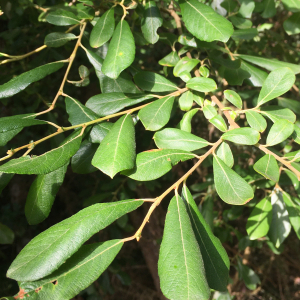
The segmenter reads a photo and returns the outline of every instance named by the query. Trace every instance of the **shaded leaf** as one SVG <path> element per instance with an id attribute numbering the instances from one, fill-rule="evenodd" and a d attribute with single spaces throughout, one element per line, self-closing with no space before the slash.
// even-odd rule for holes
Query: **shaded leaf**
<path id="1" fill-rule="evenodd" d="M 45 37 L 44 44 L 47 45 L 49 47 L 58 47 L 62 46 L 71 40 L 77 39 L 77 38 L 74 34 L 70 33 L 56 32 L 54 32 L 49 34 Z"/>
<path id="2" fill-rule="evenodd" d="M 239 276 L 244 282 L 247 288 L 251 290 L 255 290 L 257 286 L 260 282 L 260 280 L 256 273 L 250 268 L 242 263 L 242 261 L 239 256 L 238 259 L 238 268 Z"/>
<path id="3" fill-rule="evenodd" d="M 15 236 L 14 232 L 7 226 L 1 223 L 0 224 L 0 245 L 3 244 L 12 244 L 14 240 Z"/>
<path id="4" fill-rule="evenodd" d="M 299 34 L 300 32 L 300 12 L 296 13 L 295 13 L 286 20 L 284 21 L 283 25 L 284 29 L 288 35 L 292 35 Z"/>
<path id="5" fill-rule="evenodd" d="M 163 66 L 174 67 L 180 59 L 180 58 L 177 53 L 176 51 L 173 51 L 159 61 L 158 63 Z"/>
<path id="6" fill-rule="evenodd" d="M 2 190 L 6 187 L 12 178 L 13 178 L 14 174 L 12 174 L 0 172 L 0 195 L 2 191 Z"/>
<path id="7" fill-rule="evenodd" d="M 46 18 L 46 21 L 54 25 L 61 26 L 65 26 L 78 24 L 80 23 L 80 19 L 73 13 L 70 11 L 65 10 L 61 9 L 59 9 L 49 13 Z"/>

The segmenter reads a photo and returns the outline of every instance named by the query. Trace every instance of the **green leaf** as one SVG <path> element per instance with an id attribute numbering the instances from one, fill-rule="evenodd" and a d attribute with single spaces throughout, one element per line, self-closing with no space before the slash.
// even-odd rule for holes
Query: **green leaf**
<path id="1" fill-rule="evenodd" d="M 299 34 L 300 32 L 300 12 L 296 13 L 295 13 L 286 20 L 284 21 L 283 25 L 284 29 L 288 35 L 292 35 Z"/>
<path id="2" fill-rule="evenodd" d="M 195 155 L 189 152 L 181 150 L 161 149 L 155 149 L 139 153 L 136 158 L 136 164 L 135 168 L 131 170 L 123 171 L 122 174 L 131 178 L 135 180 L 142 181 L 147 181 L 156 179 L 162 176 L 171 170 L 174 165 L 181 161 L 185 161 L 191 159 L 195 157 Z"/>
<path id="3" fill-rule="evenodd" d="M 15 77 L 8 82 L 1 85 L 0 86 L 0 98 L 7 98 L 16 94 L 23 90 L 32 83 L 40 80 L 50 74 L 57 71 L 58 70 L 64 66 L 64 62 L 56 62 L 52 63 L 46 64 L 26 72 L 22 73 L 22 74 Z"/>
<path id="4" fill-rule="evenodd" d="M 143 201 L 131 200 L 126 200 L 117 202 L 96 204 L 88 207 L 80 211 L 71 217 L 53 226 L 41 233 L 30 241 L 21 251 L 11 265 L 7 273 L 7 277 L 20 281 L 35 281 L 50 274 L 60 266 L 80 248 L 82 244 L 95 234 L 125 214 L 134 210 L 143 204 Z"/>
<path id="5" fill-rule="evenodd" d="M 187 210 L 192 226 L 193 230 L 201 252 L 203 259 L 207 281 L 210 288 L 220 291 L 224 291 L 227 290 L 227 287 L 229 275 L 229 270 L 230 264 L 228 256 L 219 239 L 215 237 L 212 231 L 209 226 L 205 221 L 198 208 L 188 188 L 184 184 L 182 192 L 182 197 L 185 202 Z"/>
<path id="6" fill-rule="evenodd" d="M 258 34 L 258 32 L 256 28 L 250 28 L 246 29 L 243 29 L 235 30 L 233 34 L 232 35 L 232 39 L 237 40 L 250 40 L 257 36 Z"/>
<path id="7" fill-rule="evenodd" d="M 223 17 L 214 11 L 211 7 L 199 2 L 196 0 L 192 0 L 186 1 L 182 0 L 178 3 L 180 3 L 180 7 L 182 12 L 183 20 L 187 28 L 194 36 L 203 41 L 210 42 L 216 40 L 224 42 L 227 42 L 233 33 L 233 27 L 231 23 Z"/>
<path id="8" fill-rule="evenodd" d="M 218 194 L 223 201 L 229 204 L 238 205 L 243 205 L 254 197 L 253 191 L 250 185 L 241 177 L 235 172 L 227 166 L 223 160 L 216 156 L 214 156 L 213 160 L 214 180 L 216 189 Z"/>
<path id="9" fill-rule="evenodd" d="M 242 109 L 242 101 L 240 96 L 235 91 L 229 90 L 225 90 L 224 93 L 225 98 L 231 103 L 235 106 L 240 109 Z"/>
<path id="10" fill-rule="evenodd" d="M 1 172 L 0 173 L 0 195 L 2 191 L 5 187 L 6 187 L 12 178 L 13 178 L 14 174 L 9 174 Z"/>
<path id="11" fill-rule="evenodd" d="M 208 146 L 210 143 L 203 139 L 197 136 L 182 130 L 173 128 L 167 128 L 160 131 L 156 132 L 153 138 L 158 148 L 165 149 L 178 149 L 188 151 L 193 151 Z"/>
<path id="12" fill-rule="evenodd" d="M 59 26 L 65 26 L 79 24 L 81 20 L 70 11 L 65 10 L 61 9 L 59 9 L 49 13 L 46 18 L 46 21 L 51 24 Z"/>
<path id="13" fill-rule="evenodd" d="M 120 111 L 124 108 L 130 106 L 135 105 L 149 99 L 153 99 L 153 95 L 147 95 L 139 93 L 140 94 L 127 94 L 116 92 L 112 93 L 105 93 L 93 96 L 86 103 L 86 107 L 87 107 L 94 112 L 99 116 L 105 116 L 113 114 Z"/>
<path id="14" fill-rule="evenodd" d="M 271 128 L 268 134 L 266 142 L 267 146 L 272 146 L 280 143 L 287 139 L 294 131 L 294 124 L 285 119 L 281 119 L 281 120 L 276 121 Z"/>
<path id="15" fill-rule="evenodd" d="M 205 102 L 205 106 L 203 108 L 203 112 L 206 119 L 210 119 L 217 115 L 218 113 L 216 108 L 210 104 L 206 104 Z"/>
<path id="16" fill-rule="evenodd" d="M 60 47 L 64 45 L 69 41 L 72 40 L 77 39 L 77 38 L 74 34 L 70 33 L 56 32 L 54 32 L 49 34 L 45 37 L 44 44 L 47 45 L 49 47 Z"/>
<path id="17" fill-rule="evenodd" d="M 293 85 L 295 81 L 295 76 L 291 69 L 284 67 L 285 68 L 280 68 L 273 71 L 269 74 L 263 85 L 258 98 L 258 102 L 257 106 L 260 106 L 265 103 L 287 92 Z"/>
<path id="18" fill-rule="evenodd" d="M 156 131 L 160 129 L 167 124 L 170 118 L 171 112 L 175 97 L 171 96 L 166 96 L 166 97 L 156 100 L 140 110 L 138 114 L 139 119 L 140 119 L 144 126 L 146 130 Z"/>
<path id="19" fill-rule="evenodd" d="M 300 239 L 300 207 L 295 204 L 290 195 L 285 192 L 282 193 L 282 194 L 289 216 L 289 218 L 290 222 L 294 229 L 296 233 L 298 238 Z"/>
<path id="20" fill-rule="evenodd" d="M 239 276 L 244 282 L 247 288 L 251 290 L 255 290 L 257 286 L 260 282 L 260 280 L 256 273 L 250 268 L 242 263 L 242 261 L 240 257 L 239 256 L 237 260 L 238 262 L 238 270 Z"/>
<path id="21" fill-rule="evenodd" d="M 179 124 L 179 128 L 184 131 L 189 132 L 191 132 L 191 122 L 193 117 L 199 110 L 196 108 L 189 111 L 190 112 L 185 113 L 182 119 Z"/>
<path id="22" fill-rule="evenodd" d="M 114 12 L 114 8 L 111 8 L 102 15 L 98 20 L 91 32 L 89 41 L 91 46 L 92 47 L 96 48 L 100 47 L 108 41 L 112 36 L 114 32 L 115 27 Z"/>
<path id="23" fill-rule="evenodd" d="M 232 168 L 233 164 L 234 164 L 234 160 L 232 152 L 227 142 L 222 142 L 220 146 L 218 148 L 216 152 L 216 154 L 219 158 L 223 160 L 223 161 L 228 167 Z"/>
<path id="24" fill-rule="evenodd" d="M 220 3 L 221 7 L 225 8 L 229 14 L 230 13 L 233 12 L 237 6 L 237 3 L 233 0 L 224 0 L 221 4 Z"/>
<path id="25" fill-rule="evenodd" d="M 194 97 L 192 92 L 188 91 L 186 91 L 180 96 L 179 101 L 179 105 L 180 109 L 184 111 L 188 111 L 192 108 L 193 102 Z"/>
<path id="26" fill-rule="evenodd" d="M 233 16 L 229 18 L 229 19 L 235 27 L 236 27 L 240 29 L 247 29 L 252 27 L 252 22 L 249 20 L 239 16 Z"/>
<path id="27" fill-rule="evenodd" d="M 245 62 L 246 61 L 241 60 L 241 66 L 240 68 L 250 74 L 250 77 L 246 79 L 249 80 L 252 85 L 256 87 L 261 87 L 266 79 L 268 75 L 268 73 L 250 64 Z"/>
<path id="28" fill-rule="evenodd" d="M 191 79 L 186 83 L 187 88 L 201 92 L 210 92 L 215 90 L 216 88 L 217 90 L 217 85 L 215 81 L 214 80 L 210 78 L 200 77 L 195 77 Z"/>
<path id="29" fill-rule="evenodd" d="M 7 226 L 1 223 L 0 224 L 0 245 L 3 244 L 12 244 L 14 240 L 15 236 L 14 232 Z"/>
<path id="30" fill-rule="evenodd" d="M 163 20 L 160 14 L 160 12 L 155 2 L 156 1 L 150 1 L 146 3 L 142 20 L 141 21 L 141 29 L 143 34 L 145 38 L 149 43 L 154 44 L 158 41 L 159 37 L 157 33 L 157 29 L 162 26 L 163 22 Z"/>
<path id="31" fill-rule="evenodd" d="M 296 100 L 289 99 L 287 98 L 279 97 L 278 100 L 278 104 L 280 107 L 284 107 L 289 109 L 293 111 L 295 113 L 299 115 L 300 113 L 300 102 Z"/>
<path id="32" fill-rule="evenodd" d="M 272 215 L 272 220 L 268 236 L 277 249 L 289 234 L 291 229 L 291 225 L 289 221 L 289 216 L 284 203 L 283 196 L 281 191 L 274 190 L 271 196 L 271 201 L 273 214 Z"/>
<path id="33" fill-rule="evenodd" d="M 282 0 L 282 2 L 286 9 L 292 12 L 296 12 L 300 11 L 300 3 L 298 1 L 294 0 Z"/>
<path id="34" fill-rule="evenodd" d="M 264 117 L 259 114 L 260 113 L 253 111 L 249 110 L 245 112 L 245 113 L 247 121 L 252 128 L 260 132 L 264 132 L 267 126 L 267 123 Z"/>
<path id="35" fill-rule="evenodd" d="M 261 15 L 264 18 L 271 18 L 275 16 L 276 14 L 275 0 L 263 0 L 262 3 L 262 4 L 264 7 L 264 9 Z"/>
<path id="36" fill-rule="evenodd" d="M 184 57 L 178 61 L 173 70 L 173 72 L 174 76 L 178 77 L 181 76 L 182 73 L 186 72 L 190 72 L 199 64 L 199 60 L 197 59 L 192 59 L 188 57 Z"/>
<path id="37" fill-rule="evenodd" d="M 272 219 L 272 206 L 269 198 L 264 198 L 256 204 L 256 205 L 252 211 L 247 221 L 246 228 L 247 232 L 249 236 L 250 240 L 255 240 L 262 237 L 266 236 L 269 230 Z"/>
<path id="38" fill-rule="evenodd" d="M 221 115 L 217 115 L 208 120 L 212 124 L 221 131 L 224 132 L 228 131 L 227 130 L 227 126 L 225 122 L 225 121 Z"/>
<path id="39" fill-rule="evenodd" d="M 76 136 L 72 136 L 72 138 L 58 147 L 39 156 L 32 156 L 34 157 L 27 156 L 13 159 L 6 163 L 0 166 L 0 172 L 8 173 L 23 174 L 46 174 L 58 169 L 67 163 L 70 157 L 72 157 L 77 151 L 81 143 L 82 137 L 82 133 L 75 132 Z"/>
<path id="40" fill-rule="evenodd" d="M 146 91 L 157 92 L 162 92 L 173 91 L 177 90 L 177 86 L 173 83 L 164 77 L 158 74 L 152 72 L 144 71 L 140 71 L 142 72 L 138 72 L 134 77 L 134 80 L 138 87 Z"/>
<path id="41" fill-rule="evenodd" d="M 292 135 L 292 137 L 297 144 L 300 144 L 300 129 L 297 124 L 296 126 L 295 124 L 294 129 L 294 131 Z"/>
<path id="42" fill-rule="evenodd" d="M 260 138 L 260 135 L 258 131 L 252 128 L 245 127 L 243 128 L 236 128 L 229 131 L 223 134 L 222 137 L 223 140 L 227 140 L 233 142 L 237 144 L 248 145 L 253 145 L 257 144 Z"/>
<path id="43" fill-rule="evenodd" d="M 276 160 L 273 155 L 267 154 L 266 154 L 255 163 L 253 167 L 255 171 L 262 175 L 266 178 L 275 182 L 278 182 L 280 174 L 279 172 L 279 168 Z"/>
<path id="44" fill-rule="evenodd" d="M 165 223 L 163 238 L 160 248 L 158 267 L 158 271 L 161 289 L 164 295 L 170 299 L 182 300 L 203 299 L 208 299 L 210 295 L 210 289 L 206 280 L 206 276 L 202 256 L 189 219 L 183 200 L 176 194 L 172 199 L 169 205 Z"/>
<path id="45" fill-rule="evenodd" d="M 81 291 L 89 286 L 106 270 L 123 246 L 122 240 L 113 240 L 102 243 L 96 243 L 83 246 L 57 270 L 49 276 L 41 280 L 33 282 L 20 282 L 20 288 L 25 290 L 25 298 L 33 298 L 37 300 L 47 299 L 54 299 L 59 300 L 70 299 L 76 296 Z"/>
<path id="46" fill-rule="evenodd" d="M 238 0 L 238 1 L 241 5 L 238 12 L 240 13 L 238 14 L 245 18 L 250 18 L 252 17 L 252 13 L 255 7 L 255 2 L 251 0 Z"/>
<path id="47" fill-rule="evenodd" d="M 45 220 L 48 216 L 50 212 L 57 193 L 59 189 L 63 182 L 67 169 L 68 163 L 54 171 L 44 175 L 38 175 L 32 184 L 29 190 L 26 201 L 25 208 L 25 215 L 27 220 L 30 225 L 35 225 Z"/>
<path id="48" fill-rule="evenodd" d="M 242 85 L 245 79 L 247 79 L 251 77 L 250 73 L 249 73 L 240 67 L 236 68 L 231 68 L 223 67 L 224 71 L 223 77 L 224 75 L 224 77 L 227 81 L 229 85 Z M 219 70 L 219 71 L 222 75 L 222 66 Z"/>
<path id="49" fill-rule="evenodd" d="M 300 160 L 300 150 L 298 150 L 296 151 L 290 152 L 285 154 L 284 157 L 285 157 L 290 160 L 295 160 L 295 162 L 299 162 Z"/>
<path id="50" fill-rule="evenodd" d="M 260 67 L 264 68 L 267 70 L 271 71 L 275 70 L 279 68 L 285 67 L 289 68 L 296 74 L 300 73 L 300 66 L 298 65 L 285 62 L 279 61 L 275 59 L 270 59 L 261 57 L 246 55 L 242 54 L 238 54 L 237 56 L 242 59 Z"/>
<path id="51" fill-rule="evenodd" d="M 118 24 L 114 32 L 111 40 L 109 46 L 107 54 L 104 60 L 102 68 L 102 72 L 107 76 L 114 79 L 118 78 L 121 72 L 125 69 L 131 65 L 134 60 L 135 56 L 135 47 L 134 38 L 132 34 L 131 30 L 126 20 L 121 20 Z"/>
<path id="52" fill-rule="evenodd" d="M 271 105 L 269 106 L 263 107 L 260 109 L 260 113 L 267 116 L 273 123 L 282 119 L 285 119 L 293 123 L 296 121 L 296 116 L 291 110 L 287 108 L 283 108 L 279 106 Z"/>
<path id="53" fill-rule="evenodd" d="M 174 67 L 180 59 L 180 58 L 177 53 L 176 51 L 173 51 L 159 61 L 158 63 L 163 66 Z"/>

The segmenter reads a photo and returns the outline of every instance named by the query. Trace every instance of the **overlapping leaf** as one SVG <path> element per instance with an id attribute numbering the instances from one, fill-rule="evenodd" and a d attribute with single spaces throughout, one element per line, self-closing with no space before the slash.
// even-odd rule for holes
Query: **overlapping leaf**
<path id="1" fill-rule="evenodd" d="M 236 128 L 229 131 L 223 134 L 222 137 L 223 140 L 227 140 L 233 142 L 237 144 L 250 145 L 254 145 L 259 141 L 260 137 L 260 135 L 258 131 L 252 128 L 249 128 L 245 127 L 243 128 Z"/>
<path id="2" fill-rule="evenodd" d="M 255 171 L 259 173 L 268 179 L 269 179 L 275 182 L 278 182 L 280 173 L 279 172 L 279 168 L 276 160 L 273 155 L 267 154 L 265 155 L 255 163 L 253 167 Z"/>

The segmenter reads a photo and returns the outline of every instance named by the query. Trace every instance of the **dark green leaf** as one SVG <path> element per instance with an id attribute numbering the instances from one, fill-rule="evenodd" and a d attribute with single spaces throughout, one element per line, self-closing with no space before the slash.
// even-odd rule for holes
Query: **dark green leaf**
<path id="1" fill-rule="evenodd" d="M 180 59 L 180 58 L 177 53 L 176 51 L 173 51 L 170 53 L 158 62 L 159 64 L 163 66 L 174 67 Z"/>
<path id="2" fill-rule="evenodd" d="M 236 27 L 240 29 L 247 29 L 252 27 L 252 22 L 249 20 L 239 16 L 233 16 L 229 18 L 229 19 L 235 27 Z"/>
<path id="3" fill-rule="evenodd" d="M 257 36 L 258 34 L 258 32 L 256 28 L 249 28 L 247 29 L 243 29 L 235 30 L 233 34 L 232 33 L 232 38 L 238 40 L 250 40 Z"/>
<path id="4" fill-rule="evenodd" d="M 271 18 L 275 16 L 276 14 L 275 0 L 263 0 L 262 3 L 262 4 L 264 7 L 264 9 L 261 15 L 264 18 Z"/>
<path id="5" fill-rule="evenodd" d="M 65 26 L 79 24 L 81 20 L 70 11 L 59 9 L 49 13 L 46 18 L 46 21 L 54 25 L 61 26 Z"/>
<path id="6" fill-rule="evenodd" d="M 3 244 L 12 244 L 14 240 L 15 236 L 14 232 L 7 226 L 1 223 L 0 224 L 0 245 Z"/>
<path id="7" fill-rule="evenodd" d="M 267 154 L 266 154 L 255 163 L 253 167 L 255 171 L 259 173 L 265 177 L 266 178 L 271 180 L 275 182 L 278 182 L 280 174 L 279 172 L 279 168 L 276 160 L 273 155 Z"/>
<path id="8" fill-rule="evenodd" d="M 1 172 L 0 173 L 0 195 L 2 191 L 5 187 L 6 187 L 12 178 L 13 178 L 14 174 L 9 174 Z"/>
<path id="9" fill-rule="evenodd" d="M 260 282 L 260 280 L 256 273 L 250 268 L 242 263 L 242 261 L 239 256 L 238 259 L 238 270 L 240 278 L 243 279 L 244 282 L 247 288 L 251 290 L 255 290 L 257 286 Z"/>
<path id="10" fill-rule="evenodd" d="M 294 124 L 289 121 L 285 119 L 280 119 L 282 120 L 275 121 L 268 134 L 266 142 L 268 146 L 272 146 L 280 143 L 287 139 L 294 131 Z"/>
<path id="11" fill-rule="evenodd" d="M 190 72 L 199 64 L 199 60 L 197 59 L 192 59 L 188 57 L 184 57 L 178 61 L 173 70 L 173 72 L 174 76 L 178 77 L 181 76 L 182 73 L 186 72 Z"/>
<path id="12" fill-rule="evenodd" d="M 62 46 L 68 42 L 68 41 L 73 40 L 77 38 L 74 34 L 70 33 L 56 32 L 54 32 L 49 34 L 45 37 L 44 44 L 47 45 L 49 47 L 58 47 Z"/>
<path id="13" fill-rule="evenodd" d="M 216 88 L 217 90 L 217 85 L 215 81 L 214 80 L 210 78 L 200 77 L 194 77 L 187 82 L 186 86 L 190 89 L 195 90 L 201 92 L 210 92 L 215 90 Z"/>
<path id="14" fill-rule="evenodd" d="M 237 144 L 249 145 L 253 145 L 257 144 L 260 138 L 260 135 L 258 131 L 252 128 L 245 127 L 243 128 L 236 128 L 229 131 L 223 134 L 222 137 L 223 140 L 227 140 L 233 142 Z"/>

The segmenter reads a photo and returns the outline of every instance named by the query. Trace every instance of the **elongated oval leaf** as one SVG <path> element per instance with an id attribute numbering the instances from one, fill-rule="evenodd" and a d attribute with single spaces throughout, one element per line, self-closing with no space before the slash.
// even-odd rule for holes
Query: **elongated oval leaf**
<path id="1" fill-rule="evenodd" d="M 176 51 L 173 51 L 159 61 L 158 63 L 163 66 L 174 67 L 180 59 Z"/>
<path id="2" fill-rule="evenodd" d="M 229 90 L 225 90 L 224 93 L 225 98 L 231 103 L 235 106 L 240 109 L 242 109 L 242 101 L 240 96 L 235 91 Z"/>
<path id="3" fill-rule="evenodd" d="M 58 47 L 62 46 L 68 42 L 68 41 L 73 40 L 77 38 L 74 34 L 70 33 L 56 32 L 54 32 L 49 34 L 45 37 L 44 44 L 47 45 L 49 47 Z"/>
<path id="4" fill-rule="evenodd" d="M 184 115 L 182 119 L 178 125 L 178 127 L 182 130 L 187 132 L 191 132 L 191 123 L 193 116 L 199 111 L 196 107 L 196 109 L 193 109 L 186 113 Z"/>
<path id="5" fill-rule="evenodd" d="M 259 114 L 260 113 L 253 111 L 249 110 L 245 112 L 246 117 L 247 121 L 252 128 L 260 132 L 262 132 L 266 129 L 267 125 L 267 123 L 264 117 Z"/>
<path id="6" fill-rule="evenodd" d="M 190 89 L 202 92 L 210 92 L 215 90 L 216 88 L 217 90 L 217 85 L 215 81 L 214 80 L 210 78 L 200 77 L 194 77 L 187 82 L 186 86 Z"/>
<path id="7" fill-rule="evenodd" d="M 267 138 L 266 142 L 268 146 L 272 146 L 278 144 L 282 142 L 290 136 L 294 131 L 294 124 L 285 119 L 281 119 L 281 120 L 276 121 L 271 128 L 267 137 Z"/>
<path id="8" fill-rule="evenodd" d="M 237 144 L 249 145 L 253 145 L 257 144 L 260 138 L 260 135 L 258 131 L 252 128 L 245 127 L 243 128 L 236 128 L 229 131 L 223 134 L 222 137 L 223 140 L 227 140 L 233 142 Z"/>
<path id="9" fill-rule="evenodd" d="M 179 106 L 181 110 L 185 111 L 189 111 L 192 107 L 193 103 L 193 99 L 194 97 L 191 91 L 186 91 L 180 96 L 179 101 Z"/>
<path id="10" fill-rule="evenodd" d="M 253 198 L 254 194 L 252 189 L 250 185 L 241 177 L 235 172 L 227 166 L 223 160 L 216 156 L 214 156 L 213 160 L 214 178 L 215 186 L 218 194 L 223 201 L 230 204 L 237 205 L 243 205 Z"/>
<path id="11" fill-rule="evenodd" d="M 112 178 L 120 171 L 133 168 L 136 156 L 135 149 L 135 133 L 133 121 L 131 115 L 127 114 L 118 120 L 104 139 L 97 150 L 94 156 L 92 161 L 92 165 L 99 169 L 106 174 Z"/>
<path id="12" fill-rule="evenodd" d="M 26 87 L 32 83 L 40 80 L 50 74 L 57 71 L 58 70 L 63 67 L 64 63 L 65 62 L 56 62 L 52 63 L 46 64 L 26 72 L 20 75 L 15 77 L 8 82 L 4 84 L 0 85 L 0 98 L 6 98 L 14 95 L 25 89 Z"/>
<path id="13" fill-rule="evenodd" d="M 255 171 L 259 173 L 268 179 L 269 179 L 275 182 L 278 182 L 280 174 L 279 172 L 279 168 L 276 160 L 273 155 L 267 154 L 265 155 L 255 163 L 253 167 Z"/>
<path id="14" fill-rule="evenodd" d="M 153 150 L 142 152 L 137 155 L 136 160 L 136 164 L 135 168 L 131 170 L 123 171 L 122 174 L 131 178 L 135 180 L 142 181 L 147 181 L 156 179 L 162 176 L 172 169 L 172 166 L 176 165 L 180 161 L 185 161 L 191 159 L 195 157 L 195 155 L 186 151 L 181 150 L 161 149 L 153 149 Z"/>
<path id="15" fill-rule="evenodd" d="M 208 120 L 212 124 L 221 131 L 224 132 L 226 132 L 228 129 L 224 119 L 221 115 L 216 115 Z"/>
<path id="16" fill-rule="evenodd" d="M 73 25 L 78 24 L 80 23 L 80 19 L 76 16 L 70 11 L 59 9 L 60 10 L 56 10 L 49 13 L 46 18 L 46 21 L 54 25 L 61 26 Z"/>
<path id="17" fill-rule="evenodd" d="M 296 121 L 296 115 L 288 108 L 283 108 L 279 106 L 273 105 L 268 105 L 270 106 L 263 107 L 260 109 L 260 113 L 266 116 L 273 122 L 280 121 L 278 120 L 285 119 L 293 123 Z"/>
<path id="18" fill-rule="evenodd" d="M 114 79 L 118 78 L 121 72 L 132 64 L 135 56 L 135 47 L 134 38 L 132 34 L 131 30 L 126 20 L 121 20 L 118 24 L 115 30 L 109 45 L 108 51 L 103 63 L 102 72 L 107 76 Z"/>
<path id="19" fill-rule="evenodd" d="M 216 154 L 219 158 L 223 160 L 228 167 L 232 168 L 233 164 L 234 164 L 234 160 L 232 152 L 227 142 L 222 142 L 222 143 L 218 148 L 216 152 Z"/>
<path id="20" fill-rule="evenodd" d="M 207 282 L 203 261 L 197 241 L 195 237 L 189 217 L 182 199 L 177 194 L 172 199 L 169 205 L 165 223 L 163 238 L 160 248 L 158 267 L 158 272 L 160 279 L 161 290 L 166 297 L 170 299 L 183 300 L 208 299 L 210 295 L 210 289 Z"/>
<path id="21" fill-rule="evenodd" d="M 29 300 L 34 297 L 35 300 L 49 299 L 64 300 L 73 298 L 81 291 L 90 285 L 106 270 L 120 250 L 123 245 L 122 240 L 113 240 L 102 243 L 96 243 L 83 246 L 57 270 L 49 276 L 41 280 L 33 282 L 20 282 L 20 289 L 25 289 L 24 296 L 25 300 L 28 296 Z"/>
<path id="22" fill-rule="evenodd" d="M 233 27 L 231 23 L 223 17 L 214 11 L 211 7 L 199 2 L 196 0 L 188 0 L 190 1 L 180 0 L 180 7 L 182 12 L 183 20 L 188 30 L 195 36 L 202 41 L 211 42 L 215 40 L 227 42 L 233 33 Z"/>
<path id="23" fill-rule="evenodd" d="M 228 256 L 219 239 L 215 237 L 209 226 L 205 221 L 198 208 L 188 188 L 184 184 L 182 192 L 182 198 L 185 202 L 187 210 L 192 226 L 193 230 L 201 252 L 204 264 L 206 276 L 207 281 L 210 288 L 220 291 L 226 291 L 229 277 L 229 270 L 230 264 Z"/>
<path id="24" fill-rule="evenodd" d="M 81 245 L 93 235 L 110 224 L 118 218 L 142 205 L 143 201 L 129 200 L 125 200 L 112 203 L 95 204 L 86 208 L 69 218 L 51 227 L 34 238 L 25 246 L 11 265 L 7 273 L 7 277 L 20 281 L 34 281 L 48 275 L 54 271 L 60 266 L 79 249 Z"/>

